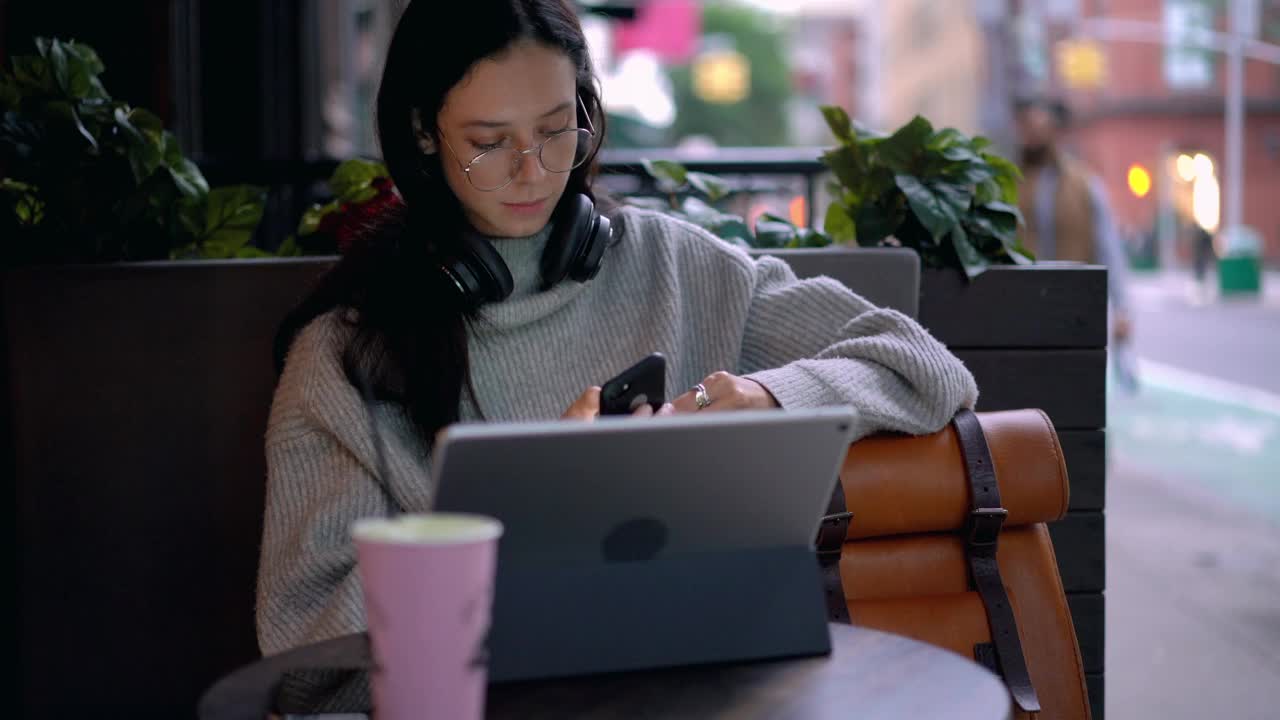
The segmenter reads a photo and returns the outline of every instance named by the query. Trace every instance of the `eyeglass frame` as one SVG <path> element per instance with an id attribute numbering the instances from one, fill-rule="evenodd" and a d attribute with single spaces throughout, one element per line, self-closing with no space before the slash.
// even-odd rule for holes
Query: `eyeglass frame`
<path id="1" fill-rule="evenodd" d="M 564 171 L 555 171 L 547 168 L 541 157 L 541 152 L 545 144 L 555 138 L 570 133 L 587 132 L 593 142 L 597 137 L 588 111 L 582 98 L 578 94 L 577 99 L 588 127 L 584 128 L 578 127 L 562 130 L 550 135 L 532 147 L 522 150 L 514 148 L 496 148 L 484 151 L 476 155 L 464 166 L 461 161 L 460 157 L 443 132 L 439 134 L 472 187 L 481 192 L 496 192 L 510 185 L 515 179 L 524 161 L 524 156 L 535 153 L 538 164 L 548 173 L 561 174 L 571 172 L 582 164 L 577 164 Z M 514 151 L 519 158 L 513 170 L 503 184 L 494 188 L 484 189 L 477 186 L 470 173 L 473 166 L 488 154 L 508 150 Z"/>

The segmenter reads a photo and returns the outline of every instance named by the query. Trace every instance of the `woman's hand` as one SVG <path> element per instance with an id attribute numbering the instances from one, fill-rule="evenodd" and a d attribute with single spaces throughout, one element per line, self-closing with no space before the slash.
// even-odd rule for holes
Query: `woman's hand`
<path id="1" fill-rule="evenodd" d="M 601 391 L 600 386 L 593 386 L 586 389 L 571 405 L 562 415 L 562 419 L 571 420 L 581 420 L 588 421 L 593 420 L 599 415 Z"/>
<path id="2" fill-rule="evenodd" d="M 719 371 L 708 376 L 701 382 L 701 388 L 696 387 L 677 397 L 671 402 L 675 412 L 721 411 L 777 408 L 781 406 L 771 393 L 762 385 L 752 380 L 734 375 L 724 371 Z M 699 389 L 703 389 L 701 408 L 699 404 Z"/>
<path id="3" fill-rule="evenodd" d="M 586 389 L 562 415 L 562 419 L 592 421 L 600 415 L 600 407 L 601 387 L 593 386 Z M 655 414 L 653 409 L 645 402 L 632 413 L 632 417 L 647 417 Z M 671 404 L 666 404 L 656 414 L 661 415 L 672 414 Z"/>

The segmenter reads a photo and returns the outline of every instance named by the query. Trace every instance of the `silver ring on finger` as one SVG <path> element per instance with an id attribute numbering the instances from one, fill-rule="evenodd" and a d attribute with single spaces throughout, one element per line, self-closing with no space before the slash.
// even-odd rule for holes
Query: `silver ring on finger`
<path id="1" fill-rule="evenodd" d="M 701 410 L 709 406 L 712 402 L 712 400 L 708 393 L 704 384 L 698 383 L 693 389 L 695 392 L 694 400 L 698 410 Z"/>

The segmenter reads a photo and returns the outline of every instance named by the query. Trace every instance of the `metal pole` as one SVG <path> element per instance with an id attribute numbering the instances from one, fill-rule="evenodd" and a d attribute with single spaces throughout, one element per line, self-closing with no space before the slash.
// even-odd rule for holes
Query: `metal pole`
<path id="1" fill-rule="evenodd" d="M 1225 212 L 1222 227 L 1226 232 L 1234 232 L 1243 222 L 1243 197 L 1244 69 L 1243 44 L 1247 28 L 1243 26 L 1247 10 L 1244 4 L 1252 0 L 1230 0 L 1230 33 L 1227 55 L 1227 85 L 1225 113 L 1225 188 Z"/>

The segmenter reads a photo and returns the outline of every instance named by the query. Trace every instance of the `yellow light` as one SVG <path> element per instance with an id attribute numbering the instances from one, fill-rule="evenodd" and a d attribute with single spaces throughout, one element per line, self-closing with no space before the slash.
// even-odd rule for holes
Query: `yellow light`
<path id="1" fill-rule="evenodd" d="M 750 93 L 750 63 L 744 55 L 734 50 L 715 50 L 702 53 L 694 60 L 693 71 L 694 92 L 698 97 L 708 103 L 727 104 L 737 103 L 745 99 Z"/>
<path id="2" fill-rule="evenodd" d="M 1183 181 L 1188 182 L 1192 181 L 1196 175 L 1195 160 L 1189 155 L 1184 153 L 1179 155 L 1176 160 L 1176 168 L 1178 175 Z"/>
<path id="3" fill-rule="evenodd" d="M 1218 180 L 1210 174 L 1195 179 L 1192 189 L 1192 212 L 1194 220 L 1203 228 L 1211 233 L 1216 231 L 1219 225 L 1220 217 L 1220 197 Z"/>
<path id="4" fill-rule="evenodd" d="M 1150 191 L 1152 182 L 1150 174 L 1142 165 L 1134 164 L 1128 169 L 1128 186 L 1135 196 L 1141 198 L 1146 196 Z"/>
<path id="5" fill-rule="evenodd" d="M 1193 159 L 1194 167 L 1194 177 L 1203 179 L 1214 175 L 1214 165 L 1211 159 L 1206 155 L 1201 153 L 1196 155 Z"/>
<path id="6" fill-rule="evenodd" d="M 1097 42 L 1085 40 L 1065 40 L 1057 43 L 1055 47 L 1055 57 L 1059 73 L 1069 87 L 1083 89 L 1100 87 L 1106 82 L 1107 68 L 1107 60 L 1104 51 Z"/>

